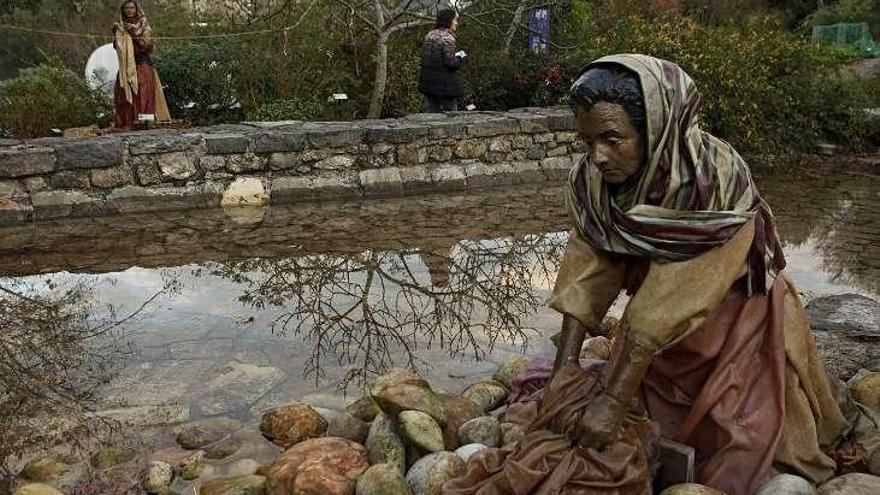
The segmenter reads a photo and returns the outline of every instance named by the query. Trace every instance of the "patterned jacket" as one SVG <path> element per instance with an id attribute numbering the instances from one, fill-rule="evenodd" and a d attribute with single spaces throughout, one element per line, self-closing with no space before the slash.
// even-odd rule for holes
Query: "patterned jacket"
<path id="1" fill-rule="evenodd" d="M 426 35 L 422 48 L 419 87 L 420 92 L 430 96 L 441 98 L 456 98 L 462 96 L 463 92 L 456 74 L 462 63 L 462 59 L 456 56 L 456 38 L 450 30 L 443 28 L 433 30 Z"/>

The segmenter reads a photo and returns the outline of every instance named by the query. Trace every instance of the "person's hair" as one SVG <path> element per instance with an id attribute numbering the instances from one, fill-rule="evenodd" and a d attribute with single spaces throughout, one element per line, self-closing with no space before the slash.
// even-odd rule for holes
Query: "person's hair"
<path id="1" fill-rule="evenodd" d="M 643 93 L 638 75 L 633 71 L 618 64 L 606 63 L 589 66 L 570 88 L 570 101 L 574 111 L 579 107 L 589 110 L 600 101 L 622 105 L 636 128 L 642 133 L 646 133 L 646 112 Z"/>
<path id="2" fill-rule="evenodd" d="M 452 27 L 453 22 L 457 15 L 457 13 L 454 9 L 441 9 L 437 14 L 436 21 L 436 28 L 444 28 L 448 29 Z"/>

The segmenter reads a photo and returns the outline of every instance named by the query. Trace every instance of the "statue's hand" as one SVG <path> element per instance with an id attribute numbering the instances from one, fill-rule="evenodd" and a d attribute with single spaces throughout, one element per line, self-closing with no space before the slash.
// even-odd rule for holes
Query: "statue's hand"
<path id="1" fill-rule="evenodd" d="M 602 392 L 587 406 L 575 431 L 575 440 L 577 444 L 585 448 L 600 448 L 612 442 L 617 436 L 627 412 L 628 405 L 622 404 L 614 398 Z"/>

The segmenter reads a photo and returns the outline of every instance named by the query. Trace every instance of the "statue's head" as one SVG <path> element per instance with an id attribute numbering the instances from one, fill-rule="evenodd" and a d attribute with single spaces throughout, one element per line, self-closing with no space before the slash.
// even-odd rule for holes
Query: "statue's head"
<path id="1" fill-rule="evenodd" d="M 579 136 L 585 142 L 591 163 L 601 171 L 604 180 L 610 184 L 621 184 L 638 175 L 645 163 L 647 154 L 646 114 L 644 97 L 638 75 L 620 64 L 601 63 L 590 66 L 574 83 L 570 93 L 572 106 L 576 116 Z"/>
<path id="2" fill-rule="evenodd" d="M 137 2 L 129 0 L 122 3 L 120 10 L 123 18 L 127 20 L 136 19 L 138 16 L 138 12 L 139 10 Z"/>

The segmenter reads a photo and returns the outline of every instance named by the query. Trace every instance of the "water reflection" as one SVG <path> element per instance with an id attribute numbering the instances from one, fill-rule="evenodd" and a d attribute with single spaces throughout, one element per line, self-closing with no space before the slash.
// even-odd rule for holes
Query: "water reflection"
<path id="1" fill-rule="evenodd" d="M 499 340 L 525 348 L 528 341 L 528 327 L 522 322 L 544 302 L 532 286 L 535 280 L 552 280 L 560 264 L 565 236 L 554 234 L 530 234 L 489 240 L 466 240 L 450 245 L 436 244 L 399 251 L 370 251 L 348 254 L 296 254 L 284 259 L 255 259 L 211 266 L 212 273 L 235 281 L 244 288 L 239 300 L 257 309 L 276 307 L 280 311 L 271 324 L 276 334 L 303 337 L 313 350 L 305 365 L 305 374 L 317 380 L 324 376 L 325 360 L 346 370 L 342 386 L 353 380 L 360 384 L 393 366 L 420 366 L 418 350 L 436 345 L 454 359 L 466 355 L 477 360 L 484 358 Z"/>

